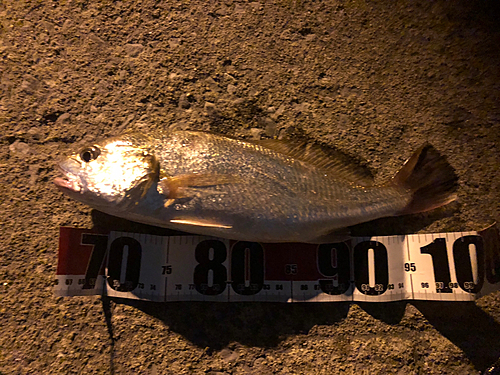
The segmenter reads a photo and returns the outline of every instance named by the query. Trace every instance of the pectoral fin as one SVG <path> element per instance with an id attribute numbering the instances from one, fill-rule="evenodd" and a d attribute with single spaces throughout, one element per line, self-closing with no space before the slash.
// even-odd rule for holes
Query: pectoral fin
<path id="1" fill-rule="evenodd" d="M 158 182 L 159 192 L 169 199 L 186 198 L 193 196 L 193 189 L 188 188 L 204 187 L 237 183 L 240 181 L 237 176 L 226 174 L 185 174 L 183 175 L 164 177 Z"/>
<path id="2" fill-rule="evenodd" d="M 216 222 L 211 220 L 195 219 L 184 219 L 178 218 L 180 219 L 174 219 L 170 220 L 171 223 L 178 224 L 193 226 L 207 227 L 225 229 L 231 229 L 232 225 L 225 224 Z"/>

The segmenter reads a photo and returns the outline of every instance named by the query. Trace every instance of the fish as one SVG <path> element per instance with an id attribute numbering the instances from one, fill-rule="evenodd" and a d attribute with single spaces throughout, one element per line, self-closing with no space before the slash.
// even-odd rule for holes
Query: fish
<path id="1" fill-rule="evenodd" d="M 418 213 L 433 210 L 457 199 L 458 177 L 448 161 L 431 145 L 426 143 L 419 147 L 390 180 L 380 184 L 375 184 L 342 160 L 330 156 L 322 146 L 301 142 L 273 140 L 249 141 L 207 132 L 175 130 L 171 131 L 137 132 L 130 131 L 86 146 L 60 161 L 58 165 L 63 177 L 54 178 L 54 183 L 64 194 L 93 208 L 111 215 L 146 224 L 197 234 L 241 241 L 264 242 L 299 242 L 316 243 L 331 242 L 331 238 L 345 232 L 346 227 L 380 218 Z"/>

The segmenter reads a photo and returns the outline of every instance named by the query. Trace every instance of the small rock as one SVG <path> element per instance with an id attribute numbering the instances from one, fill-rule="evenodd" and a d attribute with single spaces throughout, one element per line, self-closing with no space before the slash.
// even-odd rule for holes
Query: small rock
<path id="1" fill-rule="evenodd" d="M 236 82 L 237 80 L 236 78 L 231 75 L 227 73 L 224 73 L 224 78 L 230 80 L 232 82 Z"/>
<path id="2" fill-rule="evenodd" d="M 262 121 L 265 127 L 265 134 L 270 137 L 274 137 L 276 132 L 277 126 L 276 122 L 270 118 L 269 117 L 265 117 Z"/>
<path id="3" fill-rule="evenodd" d="M 67 113 L 63 113 L 57 118 L 56 123 L 61 124 L 68 123 L 71 116 L 71 114 Z"/>
<path id="4" fill-rule="evenodd" d="M 294 106 L 294 110 L 298 112 L 303 112 L 308 110 L 310 106 L 310 104 L 306 102 L 302 102 L 304 103 L 296 104 Z"/>
<path id="5" fill-rule="evenodd" d="M 226 16 L 228 14 L 229 10 L 229 9 L 225 4 L 221 4 L 221 7 L 216 10 L 215 13 L 216 14 L 219 16 Z"/>
<path id="6" fill-rule="evenodd" d="M 285 111 L 285 105 L 283 104 L 271 115 L 272 119 L 276 120 L 279 116 L 283 115 Z"/>
<path id="7" fill-rule="evenodd" d="M 31 150 L 28 144 L 25 143 L 18 140 L 9 146 L 9 149 L 10 153 L 15 155 L 22 156 L 26 156 L 30 154 Z"/>
<path id="8" fill-rule="evenodd" d="M 28 173 L 30 177 L 29 180 L 30 186 L 34 186 L 38 178 L 39 174 L 39 169 L 37 165 L 33 165 L 33 164 L 29 166 L 29 171 Z"/>
<path id="9" fill-rule="evenodd" d="M 170 48 L 175 48 L 179 46 L 182 42 L 183 41 L 179 38 L 172 38 L 168 41 Z"/>
<path id="10" fill-rule="evenodd" d="M 251 128 L 250 131 L 250 133 L 252 137 L 252 139 L 256 140 L 260 140 L 261 136 L 261 135 L 263 132 L 263 130 L 258 128 Z"/>
<path id="11" fill-rule="evenodd" d="M 280 140 L 285 139 L 286 137 L 286 135 L 287 129 L 285 128 L 281 129 L 280 129 L 277 139 Z"/>
<path id="12" fill-rule="evenodd" d="M 218 89 L 218 85 L 216 81 L 211 77 L 209 77 L 205 79 L 206 84 L 213 90 Z"/>
<path id="13" fill-rule="evenodd" d="M 43 135 L 43 130 L 39 127 L 32 127 L 27 131 L 27 135 L 29 135 L 32 139 L 39 140 Z"/>
<path id="14" fill-rule="evenodd" d="M 125 52 L 128 56 L 132 57 L 136 57 L 143 51 L 144 47 L 142 44 L 126 44 L 124 47 Z"/>
<path id="15" fill-rule="evenodd" d="M 255 1 L 250 3 L 251 6 L 253 11 L 263 10 L 261 9 L 263 8 L 261 3 L 257 1 Z"/>
<path id="16" fill-rule="evenodd" d="M 233 107 L 238 107 L 244 104 L 245 103 L 245 99 L 243 98 L 238 98 L 231 102 L 231 104 Z"/>
<path id="17" fill-rule="evenodd" d="M 62 29 L 61 27 L 61 32 L 64 33 L 65 33 L 73 26 L 73 22 L 69 19 L 67 19 L 63 24 Z"/>
<path id="18" fill-rule="evenodd" d="M 214 103 L 210 102 L 206 101 L 208 102 L 205 102 L 204 109 L 206 113 L 210 115 L 210 114 L 214 114 L 216 110 L 215 105 Z"/>
<path id="19" fill-rule="evenodd" d="M 120 80 L 122 80 L 126 79 L 126 78 L 128 74 L 129 73 L 125 70 L 119 70 L 117 75 Z"/>
<path id="20" fill-rule="evenodd" d="M 246 11 L 244 6 L 239 4 L 236 4 L 233 12 L 234 12 L 235 15 L 243 15 Z"/>
<path id="21" fill-rule="evenodd" d="M 230 84 L 227 87 L 227 91 L 230 95 L 234 95 L 236 93 L 237 89 L 238 88 L 234 85 Z"/>
<path id="22" fill-rule="evenodd" d="M 290 40 L 295 39 L 292 32 L 288 29 L 286 29 L 280 34 L 280 38 L 286 40 Z"/>
<path id="23" fill-rule="evenodd" d="M 179 108 L 185 109 L 189 109 L 191 105 L 186 94 L 182 94 L 179 99 L 179 100 L 178 104 Z"/>
<path id="24" fill-rule="evenodd" d="M 104 122 L 106 118 L 104 114 L 103 113 L 99 113 L 101 114 L 98 114 L 95 118 L 91 120 L 93 123 L 98 124 Z"/>
<path id="25" fill-rule="evenodd" d="M 310 42 L 314 41 L 316 38 L 316 34 L 309 34 L 305 36 L 305 41 Z"/>
<path id="26" fill-rule="evenodd" d="M 121 127 L 120 127 L 122 130 L 126 128 L 133 120 L 135 116 L 134 114 L 130 114 L 124 121 L 121 125 Z"/>
<path id="27" fill-rule="evenodd" d="M 19 87 L 21 91 L 23 91 L 28 94 L 32 94 L 37 88 L 39 84 L 38 80 L 32 76 L 28 75 L 26 75 L 24 80 L 21 83 Z"/>
<path id="28" fill-rule="evenodd" d="M 219 354 L 222 360 L 226 362 L 234 362 L 239 358 L 239 354 L 229 349 L 225 348 L 224 350 L 223 348 Z"/>
<path id="29" fill-rule="evenodd" d="M 139 131 L 144 132 L 148 131 L 150 127 L 150 124 L 146 122 L 140 120 L 134 124 L 133 128 L 135 131 Z"/>

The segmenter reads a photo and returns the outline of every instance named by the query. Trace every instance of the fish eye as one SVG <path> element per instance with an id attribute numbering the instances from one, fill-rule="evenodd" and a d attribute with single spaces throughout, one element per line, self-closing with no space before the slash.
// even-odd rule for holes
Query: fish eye
<path id="1" fill-rule="evenodd" d="M 94 146 L 92 146 L 86 148 L 82 150 L 80 154 L 80 158 L 85 162 L 87 163 L 91 161 L 96 159 L 100 154 L 100 149 Z"/>

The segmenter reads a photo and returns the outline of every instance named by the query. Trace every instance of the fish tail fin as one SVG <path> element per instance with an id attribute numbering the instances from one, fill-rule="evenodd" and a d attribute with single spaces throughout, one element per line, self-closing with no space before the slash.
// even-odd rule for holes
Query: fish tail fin
<path id="1" fill-rule="evenodd" d="M 392 184 L 406 189 L 411 192 L 412 197 L 409 203 L 399 214 L 403 215 L 424 212 L 443 206 L 457 199 L 456 190 L 458 186 L 458 178 L 454 170 L 445 158 L 434 147 L 429 144 L 424 144 L 409 158 L 398 173 L 392 178 Z"/>

